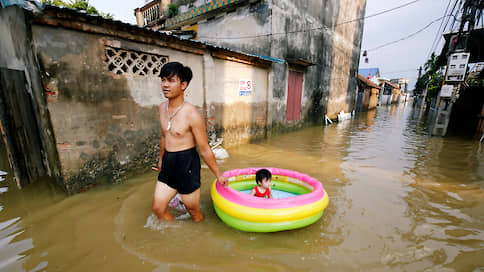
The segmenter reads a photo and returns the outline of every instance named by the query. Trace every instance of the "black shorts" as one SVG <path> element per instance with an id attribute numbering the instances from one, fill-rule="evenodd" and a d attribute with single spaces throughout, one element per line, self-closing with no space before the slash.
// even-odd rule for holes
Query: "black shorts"
<path id="1" fill-rule="evenodd" d="M 195 147 L 193 148 L 181 151 L 171 152 L 165 151 L 162 158 L 162 168 L 158 176 L 158 181 L 165 183 L 170 187 L 177 190 L 181 194 L 189 194 L 200 188 L 200 167 L 201 169 L 200 159 Z"/>

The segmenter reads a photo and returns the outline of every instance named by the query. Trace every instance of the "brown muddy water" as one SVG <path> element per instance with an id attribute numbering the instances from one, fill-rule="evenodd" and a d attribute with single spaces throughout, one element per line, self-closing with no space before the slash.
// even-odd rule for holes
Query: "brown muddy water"
<path id="1" fill-rule="evenodd" d="M 153 219 L 150 209 L 156 178 L 156 172 L 146 173 L 117 185 L 99 186 L 85 193 L 67 197 L 60 191 L 44 182 L 38 182 L 22 190 L 15 189 L 10 172 L 0 185 L 0 270 L 5 271 L 321 271 L 329 269 L 341 271 L 484 271 L 484 143 L 480 144 L 476 139 L 462 136 L 430 137 L 425 129 L 425 118 L 410 106 L 379 107 L 376 111 L 364 113 L 352 120 L 324 127 L 314 127 L 278 136 L 256 144 L 249 144 L 227 150 L 231 157 L 220 163 L 222 169 L 269 166 L 290 169 L 306 173 L 320 180 L 329 194 L 330 202 L 322 218 L 314 224 L 302 229 L 275 233 L 246 233 L 227 227 L 214 213 L 209 193 L 210 185 L 214 178 L 207 168 L 202 169 L 202 194 L 201 205 L 207 219 L 203 222 L 195 224 L 178 212 L 179 221 L 160 224 Z M 1 149 L 0 170 L 11 172 Z"/>

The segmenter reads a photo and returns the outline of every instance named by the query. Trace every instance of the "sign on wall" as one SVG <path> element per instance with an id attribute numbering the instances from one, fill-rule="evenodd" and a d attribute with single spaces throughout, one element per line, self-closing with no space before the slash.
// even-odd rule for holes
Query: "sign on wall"
<path id="1" fill-rule="evenodd" d="M 449 62 L 445 81 L 462 81 L 464 80 L 470 53 L 465 52 L 463 53 L 455 53 L 450 55 L 449 58 Z"/>
<path id="2" fill-rule="evenodd" d="M 252 93 L 253 88 L 253 84 L 252 80 L 242 79 L 240 79 L 239 82 L 239 96 L 250 96 Z"/>
<path id="3" fill-rule="evenodd" d="M 452 85 L 443 85 L 441 89 L 441 91 L 440 96 L 443 97 L 451 97 L 453 92 L 454 92 L 455 87 Z"/>

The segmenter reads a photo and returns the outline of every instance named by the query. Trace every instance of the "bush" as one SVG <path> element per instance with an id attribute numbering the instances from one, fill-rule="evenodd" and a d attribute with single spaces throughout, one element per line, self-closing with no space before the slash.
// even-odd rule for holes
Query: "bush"
<path id="1" fill-rule="evenodd" d="M 169 4 L 168 7 L 168 17 L 170 18 L 175 16 L 178 15 L 178 5 L 176 4 Z"/>

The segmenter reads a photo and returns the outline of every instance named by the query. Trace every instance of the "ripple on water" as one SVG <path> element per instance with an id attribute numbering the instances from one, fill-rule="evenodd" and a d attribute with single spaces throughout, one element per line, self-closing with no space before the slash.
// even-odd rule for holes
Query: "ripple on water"
<path id="1" fill-rule="evenodd" d="M 25 257 L 24 253 L 28 250 L 33 248 L 32 238 L 24 239 L 20 239 L 20 237 L 24 232 L 24 231 L 21 225 L 21 221 L 20 217 L 16 217 L 5 221 L 0 223 L 0 256 L 2 257 L 0 261 L 0 270 L 11 271 L 22 271 L 22 265 L 20 261 Z"/>

